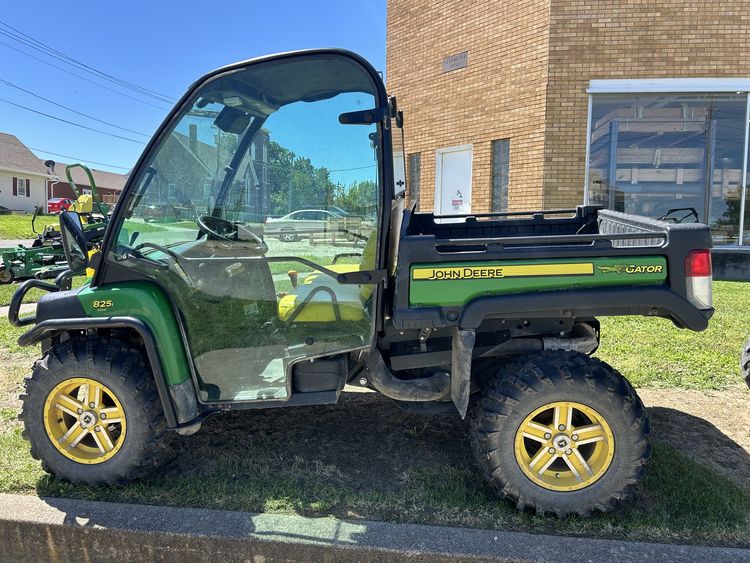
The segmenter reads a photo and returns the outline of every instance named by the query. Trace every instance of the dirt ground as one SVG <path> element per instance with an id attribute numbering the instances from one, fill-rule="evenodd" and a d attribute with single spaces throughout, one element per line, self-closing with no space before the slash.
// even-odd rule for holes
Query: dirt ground
<path id="1" fill-rule="evenodd" d="M 467 438 L 468 423 L 452 416 L 426 416 L 401 412 L 390 400 L 376 394 L 348 387 L 337 406 L 312 407 L 236 413 L 207 420 L 205 429 L 189 439 L 194 442 L 189 449 L 199 456 L 204 449 L 207 457 L 223 437 L 234 446 L 246 439 L 256 448 L 263 444 L 283 457 L 287 454 L 298 460 L 315 460 L 315 473 L 324 473 L 333 482 L 356 486 L 357 481 L 385 490 L 399 485 L 399 479 L 409 479 L 402 473 L 405 467 L 445 464 L 463 468 L 472 457 Z M 723 391 L 697 391 L 673 388 L 662 389 L 642 388 L 637 390 L 649 412 L 653 439 L 681 451 L 699 463 L 707 465 L 750 491 L 750 390 L 737 386 Z M 193 460 L 185 458 L 183 470 L 190 473 Z M 287 443 L 286 453 L 278 452 L 278 443 Z M 320 436 L 326 436 L 328 448 L 321 448 Z M 341 456 L 342 451 L 356 454 Z"/>
<path id="2" fill-rule="evenodd" d="M 699 391 L 674 388 L 660 389 L 642 388 L 637 391 L 649 411 L 651 421 L 652 437 L 681 451 L 696 461 L 706 465 L 745 488 L 750 489 L 750 392 L 745 386 L 735 386 L 722 391 Z"/>

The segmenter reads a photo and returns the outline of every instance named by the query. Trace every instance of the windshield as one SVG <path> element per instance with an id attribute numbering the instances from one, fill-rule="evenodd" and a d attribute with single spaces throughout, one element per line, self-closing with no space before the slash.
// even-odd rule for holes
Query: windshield
<path id="1" fill-rule="evenodd" d="M 137 186 L 128 199 L 124 221 L 119 230 L 117 243 L 120 248 L 135 248 L 146 242 L 169 246 L 196 240 L 203 233 L 198 220 L 201 216 L 214 216 L 228 221 L 262 225 L 301 209 L 327 211 L 327 216 L 348 217 L 354 215 L 375 222 L 378 206 L 377 129 L 375 125 L 342 125 L 339 121 L 340 114 L 376 107 L 373 89 L 359 69 L 347 68 L 347 61 L 321 60 L 319 67 L 309 63 L 299 69 L 305 76 L 294 76 L 294 71 L 274 72 L 274 64 L 231 74 L 208 83 L 193 99 L 142 171 Z"/>

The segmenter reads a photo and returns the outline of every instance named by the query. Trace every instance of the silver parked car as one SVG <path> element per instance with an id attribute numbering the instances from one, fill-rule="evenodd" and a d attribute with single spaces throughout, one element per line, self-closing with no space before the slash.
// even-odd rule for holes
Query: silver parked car
<path id="1" fill-rule="evenodd" d="M 331 221 L 341 220 L 341 216 L 335 212 L 331 211 L 316 209 L 305 209 L 295 211 L 279 218 L 266 218 L 265 235 L 275 237 L 284 242 L 292 242 L 297 241 L 299 237 L 312 234 L 323 233 L 329 230 L 336 230 L 336 222 L 331 226 Z"/>

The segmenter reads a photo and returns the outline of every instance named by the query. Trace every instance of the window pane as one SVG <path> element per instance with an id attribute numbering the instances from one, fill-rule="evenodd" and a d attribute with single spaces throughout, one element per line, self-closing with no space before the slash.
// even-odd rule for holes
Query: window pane
<path id="1" fill-rule="evenodd" d="M 416 203 L 416 210 L 419 210 L 420 179 L 421 167 L 421 153 L 412 153 L 408 155 L 408 171 L 409 203 Z"/>
<path id="2" fill-rule="evenodd" d="M 695 217 L 711 226 L 716 244 L 736 243 L 738 235 L 740 186 L 744 132 L 742 126 L 746 100 L 744 96 L 726 95 L 597 95 L 592 104 L 588 191 L 590 203 L 603 205 L 616 210 L 675 221 L 696 221 Z"/>
<path id="3" fill-rule="evenodd" d="M 508 210 L 508 188 L 509 166 L 509 157 L 510 139 L 492 140 L 492 193 L 491 212 L 503 212 Z"/>
<path id="4" fill-rule="evenodd" d="M 708 199 L 708 223 L 712 230 L 714 244 L 737 244 L 739 235 L 739 225 L 741 194 L 741 176 L 743 160 L 745 130 L 744 129 L 745 105 L 744 101 L 716 99 L 711 105 L 709 118 L 710 152 L 710 193 Z"/>

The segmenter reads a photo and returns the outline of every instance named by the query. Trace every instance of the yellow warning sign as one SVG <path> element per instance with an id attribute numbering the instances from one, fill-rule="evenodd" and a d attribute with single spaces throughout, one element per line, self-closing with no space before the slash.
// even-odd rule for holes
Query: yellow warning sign
<path id="1" fill-rule="evenodd" d="M 441 280 L 492 279 L 511 277 L 528 277 L 574 275 L 593 275 L 594 267 L 592 263 L 553 263 L 547 264 L 512 265 L 502 266 L 490 266 L 415 268 L 412 272 L 412 279 L 426 281 Z"/>

